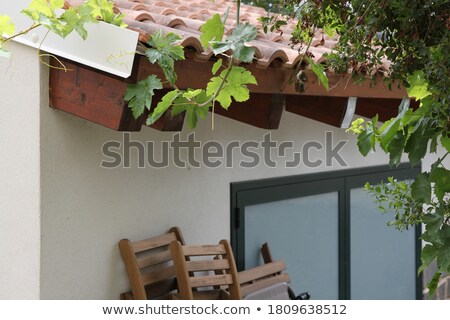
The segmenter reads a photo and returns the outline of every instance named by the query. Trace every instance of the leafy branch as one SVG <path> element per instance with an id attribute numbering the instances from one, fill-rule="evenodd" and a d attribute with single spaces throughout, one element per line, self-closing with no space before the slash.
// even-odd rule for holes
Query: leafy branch
<path id="1" fill-rule="evenodd" d="M 21 12 L 32 20 L 32 26 L 16 33 L 16 27 L 11 18 L 5 15 L 0 15 L 0 56 L 11 57 L 11 52 L 5 47 L 10 41 L 39 27 L 45 27 L 50 31 L 64 38 L 75 31 L 85 40 L 88 35 L 85 25 L 88 23 L 96 23 L 100 20 L 122 27 L 126 25 L 122 22 L 124 16 L 115 14 L 113 10 L 113 2 L 109 0 L 88 0 L 76 8 L 72 7 L 58 14 L 59 10 L 64 7 L 64 0 L 32 0 L 28 6 Z"/>
<path id="2" fill-rule="evenodd" d="M 257 83 L 255 77 L 247 70 L 238 64 L 247 63 L 253 60 L 255 53 L 254 48 L 249 47 L 245 44 L 255 39 L 257 35 L 257 31 L 255 27 L 249 24 L 238 24 L 230 35 L 224 40 L 225 25 L 219 14 L 215 15 L 204 23 L 201 29 L 202 33 L 200 38 L 204 47 L 210 47 L 215 55 L 222 55 L 228 59 L 219 59 L 212 67 L 212 76 L 205 89 L 193 89 L 181 90 L 176 85 L 176 78 L 175 63 L 185 59 L 183 47 L 178 44 L 181 38 L 172 33 L 155 32 L 147 43 L 149 47 L 145 53 L 150 63 L 158 65 L 162 70 L 166 80 L 164 83 L 153 74 L 134 85 L 129 85 L 124 98 L 136 118 L 143 115 L 147 110 L 149 114 L 146 123 L 150 125 L 156 122 L 168 109 L 172 107 L 172 116 L 186 112 L 188 127 L 194 129 L 199 118 L 205 119 L 210 108 L 214 110 L 217 101 L 223 109 L 228 109 L 233 100 L 239 102 L 248 101 L 250 94 L 247 85 Z M 163 89 L 164 84 L 173 89 L 165 94 L 159 103 L 152 109 L 152 99 L 157 90 Z M 225 68 L 217 75 L 220 68 Z"/>

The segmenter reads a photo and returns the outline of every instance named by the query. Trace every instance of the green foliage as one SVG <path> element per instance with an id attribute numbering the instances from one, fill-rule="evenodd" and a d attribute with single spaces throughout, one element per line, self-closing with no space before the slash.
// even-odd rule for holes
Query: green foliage
<path id="1" fill-rule="evenodd" d="M 111 0 L 89 0 L 75 8 L 73 7 L 66 10 L 61 10 L 64 5 L 64 0 L 32 0 L 22 13 L 27 16 L 33 21 L 33 25 L 29 28 L 16 33 L 15 26 L 12 22 L 10 17 L 4 15 L 0 15 L 0 57 L 5 57 L 10 58 L 11 54 L 5 47 L 6 43 L 20 35 L 26 34 L 33 29 L 38 27 L 43 26 L 52 32 L 64 38 L 75 31 L 85 40 L 88 35 L 84 24 L 91 23 L 95 23 L 101 20 L 122 27 L 126 26 L 122 21 L 124 15 L 114 13 L 113 8 L 113 4 Z"/>
<path id="2" fill-rule="evenodd" d="M 210 100 L 210 96 L 207 95 L 205 90 L 199 89 L 195 90 L 189 89 L 181 95 L 174 101 L 174 105 L 172 111 L 172 116 L 176 115 L 182 112 L 186 112 L 187 122 L 189 128 L 192 129 L 196 127 L 198 120 L 198 118 L 205 119 L 208 114 L 209 110 L 213 103 Z"/>
<path id="3" fill-rule="evenodd" d="M 223 35 L 225 31 L 225 27 L 220 15 L 216 14 L 201 27 L 201 38 L 203 47 L 211 46 L 216 54 L 229 52 L 228 60 L 226 64 L 223 59 L 217 59 L 212 68 L 212 75 L 216 75 L 222 67 L 223 69 L 219 75 L 211 78 L 205 89 L 195 89 L 180 90 L 175 86 L 176 76 L 174 62 L 184 59 L 184 52 L 183 47 L 177 44 L 181 38 L 171 32 L 164 35 L 161 31 L 154 33 L 148 43 L 150 47 L 145 53 L 150 63 L 156 63 L 162 68 L 169 85 L 174 89 L 165 95 L 150 114 L 147 120 L 147 125 L 153 124 L 167 111 L 171 108 L 172 117 L 185 111 L 189 129 L 195 128 L 199 119 L 204 119 L 216 101 L 226 110 L 233 101 L 242 102 L 249 99 L 248 84 L 256 84 L 256 78 L 245 68 L 235 65 L 240 62 L 249 62 L 253 60 L 254 49 L 246 47 L 245 43 L 254 39 L 257 33 L 255 28 L 248 24 L 238 25 L 230 36 L 223 40 Z M 126 96 L 130 101 L 130 106 L 135 117 L 142 115 L 146 109 L 143 105 L 147 101 L 146 107 L 150 110 L 151 98 L 154 92 L 143 88 L 144 84 L 138 87 L 129 86 Z M 139 94 L 140 90 L 146 90 L 146 94 Z M 160 89 L 160 86 L 153 86 L 154 89 Z M 157 78 L 153 76 L 153 82 Z"/>
<path id="4" fill-rule="evenodd" d="M 206 91 L 207 95 L 214 95 L 216 91 L 220 91 L 214 99 L 219 102 L 223 108 L 228 109 L 232 102 L 232 98 L 239 103 L 248 100 L 250 93 L 246 85 L 249 84 L 257 84 L 255 77 L 247 70 L 242 67 L 232 67 L 231 69 L 225 70 L 218 76 L 211 79 L 207 86 Z"/>
<path id="5" fill-rule="evenodd" d="M 425 173 L 420 173 L 416 178 L 414 182 L 411 186 L 411 195 L 416 201 L 420 203 L 429 204 L 431 201 L 431 197 L 432 191 L 428 173 L 424 172 Z"/>
<path id="6" fill-rule="evenodd" d="M 56 19 L 57 17 L 56 10 L 61 9 L 64 5 L 64 0 L 32 0 L 26 9 L 23 10 L 23 13 L 29 16 L 33 20 L 38 21 L 43 18 L 52 19 Z"/>
<path id="7" fill-rule="evenodd" d="M 225 27 L 221 19 L 219 14 L 216 14 L 204 24 L 202 25 L 201 29 L 202 33 L 200 37 L 200 39 L 204 48 L 208 48 L 209 42 L 214 41 L 218 41 L 218 42 L 222 41 L 222 40 L 224 33 Z"/>
<path id="8" fill-rule="evenodd" d="M 10 52 L 4 48 L 4 43 L 3 45 L 4 39 L 4 35 L 10 35 L 14 34 L 16 28 L 14 23 L 12 22 L 10 17 L 4 15 L 0 15 L 0 57 L 5 57 L 9 58 L 10 56 Z"/>
<path id="9" fill-rule="evenodd" d="M 176 81 L 177 77 L 175 71 L 175 67 L 174 65 L 175 61 L 184 60 L 184 51 L 182 46 L 177 44 L 181 38 L 177 35 L 173 33 L 169 33 L 165 34 L 160 30 L 154 33 L 148 43 L 152 47 L 146 50 L 146 55 L 151 63 L 157 63 L 162 69 L 166 78 L 172 86 Z"/>
<path id="10" fill-rule="evenodd" d="M 3 34 L 10 35 L 12 35 L 15 31 L 15 24 L 12 22 L 10 17 L 4 15 L 0 15 L 0 37 L 3 37 Z"/>
<path id="11" fill-rule="evenodd" d="M 318 79 L 320 83 L 324 86 L 327 91 L 329 90 L 329 83 L 328 78 L 325 71 L 325 67 L 321 64 L 320 63 L 316 63 L 310 58 L 306 58 L 307 61 L 312 71 L 314 72 Z"/>
<path id="12" fill-rule="evenodd" d="M 175 90 L 168 92 L 157 105 L 155 109 L 151 115 L 149 117 L 146 122 L 147 125 L 150 125 L 154 123 L 170 108 L 174 101 L 181 93 L 179 90 Z"/>
<path id="13" fill-rule="evenodd" d="M 420 100 L 430 95 L 431 94 L 428 90 L 428 81 L 426 80 L 424 72 L 421 70 L 416 70 L 412 75 L 408 76 L 407 80 L 409 85 L 408 89 L 407 87 L 407 92 L 410 97 L 414 97 L 418 100 Z"/>
<path id="14" fill-rule="evenodd" d="M 211 46 L 215 54 L 220 54 L 228 51 L 232 51 L 233 57 L 243 62 L 247 63 L 252 62 L 255 53 L 255 49 L 247 46 L 244 44 L 255 39 L 257 35 L 257 29 L 253 25 L 247 24 L 239 24 L 233 31 L 231 35 L 227 37 L 224 41 L 211 41 Z"/>
<path id="15" fill-rule="evenodd" d="M 371 120 L 371 121 L 367 122 L 366 127 L 363 131 L 360 132 L 358 136 L 358 141 L 357 143 L 360 153 L 366 157 L 371 150 L 375 150 L 375 144 L 377 136 L 378 135 L 379 135 L 377 127 L 378 119 L 378 115 Z"/>
<path id="16" fill-rule="evenodd" d="M 143 114 L 146 109 L 150 111 L 155 90 L 158 90 L 163 88 L 161 80 L 154 75 L 150 75 L 147 79 L 141 81 L 136 84 L 130 84 L 124 96 L 124 100 L 128 102 L 128 107 L 131 108 L 134 117 L 137 118 Z"/>
<path id="17" fill-rule="evenodd" d="M 376 81 L 379 67 L 385 59 L 391 61 L 384 81 L 390 88 L 393 84 L 405 86 L 409 96 L 421 102 L 417 110 L 406 108 L 406 103 L 399 106 L 398 116 L 380 125 L 376 117 L 370 121 L 357 120 L 349 130 L 358 135 L 357 144 L 361 153 L 366 156 L 379 145 L 389 156 L 391 165 L 398 165 L 405 153 L 412 164 L 418 164 L 427 154 L 437 152 L 440 144 L 442 150 L 450 152 L 450 10 L 447 0 L 424 1 L 420 0 L 399 0 L 376 3 L 364 0 L 342 1 L 326 1 L 305 0 L 301 1 L 281 1 L 278 10 L 279 14 L 261 19 L 265 30 L 276 30 L 290 18 L 298 18 L 298 23 L 292 34 L 291 43 L 304 48 L 319 27 L 330 36 L 335 32 L 339 37 L 335 52 L 327 55 L 323 71 L 330 69 L 343 74 L 351 71 L 353 79 Z M 392 210 L 396 212 L 395 226 L 404 226 L 424 222 L 426 231 L 422 238 L 429 243 L 421 253 L 424 266 L 436 260 L 438 265 L 438 272 L 429 285 L 431 293 L 436 289 L 439 274 L 448 271 L 450 256 L 450 247 L 447 236 L 449 226 L 448 203 L 450 195 L 450 171 L 444 166 L 441 158 L 434 163 L 431 170 L 418 176 L 412 186 L 393 181 L 378 188 L 368 188 L 376 197 L 382 211 Z M 314 72 L 319 76 L 323 70 L 318 70 Z"/>
<path id="18" fill-rule="evenodd" d="M 33 20 L 35 26 L 42 25 L 54 33 L 64 38 L 75 30 L 83 39 L 87 39 L 87 31 L 85 28 L 85 23 L 95 23 L 101 20 L 119 26 L 125 26 L 122 22 L 123 16 L 115 14 L 113 10 L 113 3 L 109 0 L 90 0 L 85 2 L 76 8 L 72 7 L 59 15 L 58 11 L 64 6 L 64 0 L 32 0 L 28 7 L 21 12 Z"/>

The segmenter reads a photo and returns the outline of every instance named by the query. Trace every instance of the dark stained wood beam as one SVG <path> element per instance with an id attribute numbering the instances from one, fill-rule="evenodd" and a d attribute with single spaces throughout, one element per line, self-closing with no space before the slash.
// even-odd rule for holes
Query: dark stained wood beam
<path id="1" fill-rule="evenodd" d="M 300 96 L 288 95 L 286 102 L 286 111 L 292 112 L 292 113 L 318 121 L 337 127 L 341 127 L 342 121 L 346 111 L 348 98 L 340 97 L 307 96 Z"/>
<path id="2" fill-rule="evenodd" d="M 135 119 L 123 98 L 125 92 L 128 84 L 136 81 L 136 75 L 134 72 L 129 79 L 123 79 L 65 59 L 59 58 L 68 70 L 67 72 L 54 68 L 50 68 L 50 106 L 56 109 L 67 112 L 84 119 L 117 131 L 140 131 L 148 116 L 148 112 L 137 119 Z M 170 112 L 167 113 L 151 127 L 161 131 L 181 131 L 183 126 L 184 114 L 180 114 L 174 118 L 170 117 Z M 162 92 L 152 100 L 154 108 L 164 93 Z M 51 58 L 50 65 L 56 67 L 60 66 L 54 58 Z M 136 66 L 140 63 L 138 58 Z M 133 68 L 137 73 L 137 67 Z"/>
<path id="3" fill-rule="evenodd" d="M 356 108 L 355 114 L 368 118 L 373 118 L 378 113 L 379 121 L 384 122 L 398 115 L 398 109 L 403 99 L 384 99 L 362 98 L 358 98 Z M 416 109 L 420 104 L 416 101 L 411 99 L 410 107 Z"/>
<path id="4" fill-rule="evenodd" d="M 391 91 L 387 88 L 381 78 L 376 84 L 371 84 L 369 80 L 361 84 L 355 84 L 350 75 L 342 75 L 328 74 L 331 90 L 327 91 L 318 81 L 317 78 L 312 71 L 307 70 L 306 74 L 309 80 L 305 86 L 306 90 L 303 95 L 314 96 L 345 97 L 351 97 L 349 96 L 372 98 L 383 98 L 402 99 L 406 94 L 405 90 L 393 85 Z M 265 69 L 258 68 L 255 64 L 246 64 L 245 67 L 253 73 L 257 80 L 258 85 L 250 85 L 249 88 L 252 93 L 277 94 L 297 95 L 294 84 L 290 84 L 289 81 L 294 71 L 293 69 L 286 69 L 281 66 L 277 67 L 269 67 Z M 177 86 L 181 89 L 191 88 L 195 89 L 200 88 L 205 88 L 212 75 L 211 70 L 215 60 L 201 61 L 196 60 L 195 53 L 185 50 L 186 60 L 175 62 L 175 68 L 178 75 Z M 163 80 L 164 76 L 161 69 L 157 66 L 149 63 L 147 59 L 140 59 L 137 78 L 141 80 L 145 78 L 150 74 L 155 74 Z"/>
<path id="5" fill-rule="evenodd" d="M 355 114 L 370 118 L 379 113 L 380 121 L 385 121 L 397 114 L 398 105 L 405 94 L 404 90 L 394 87 L 390 92 L 381 81 L 371 88 L 368 82 L 361 86 L 353 84 L 352 80 L 345 76 L 330 75 L 330 91 L 326 91 L 311 72 L 307 71 L 309 80 L 304 94 L 295 93 L 294 85 L 287 82 L 294 70 L 282 68 L 282 66 L 259 69 L 255 64 L 243 65 L 252 72 L 258 81 L 258 86 L 248 86 L 251 91 L 250 100 L 243 103 L 235 103 L 227 110 L 217 107 L 214 111 L 220 115 L 264 129 L 278 129 L 285 105 L 287 111 L 335 126 L 340 128 L 347 106 L 347 98 L 351 96 L 359 97 Z M 123 97 L 128 84 L 135 83 L 153 74 L 165 79 L 162 71 L 158 66 L 150 64 L 145 57 L 137 56 L 131 77 L 126 80 L 65 59 L 60 59 L 70 71 L 66 72 L 54 68 L 50 69 L 50 104 L 53 108 L 61 110 L 109 128 L 120 131 L 139 131 L 145 123 L 147 114 L 135 120 Z M 176 63 L 176 70 L 178 74 L 177 86 L 181 89 L 194 88 L 205 88 L 212 75 L 211 70 L 214 61 L 197 61 L 195 53 L 186 50 L 187 59 Z M 151 126 L 157 130 L 170 131 L 182 131 L 185 113 L 172 118 L 169 110 L 158 122 Z M 153 109 L 166 91 L 161 90 L 153 99 Z M 50 64 L 57 67 L 60 65 L 52 58 Z"/>
<path id="6" fill-rule="evenodd" d="M 215 112 L 220 115 L 242 122 L 246 123 L 259 128 L 268 129 L 278 129 L 285 104 L 286 96 L 281 94 L 253 94 L 252 92 L 248 101 L 241 103 L 233 103 L 227 111 L 219 106 L 215 108 Z"/>

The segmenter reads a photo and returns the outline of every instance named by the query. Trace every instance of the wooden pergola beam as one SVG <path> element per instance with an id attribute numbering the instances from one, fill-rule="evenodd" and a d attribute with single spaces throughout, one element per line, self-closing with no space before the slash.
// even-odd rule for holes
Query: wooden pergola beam
<path id="1" fill-rule="evenodd" d="M 348 97 L 357 97 L 355 114 L 370 118 L 379 113 L 380 122 L 396 116 L 401 99 L 405 96 L 405 92 L 395 86 L 392 91 L 388 90 L 381 80 L 377 85 L 370 87 L 370 83 L 356 85 L 346 76 L 329 75 L 331 91 L 326 91 L 312 72 L 307 71 L 308 80 L 305 93 L 299 95 L 295 90 L 294 85 L 289 83 L 293 70 L 270 66 L 266 69 L 258 69 L 255 64 L 244 65 L 257 77 L 258 85 L 248 86 L 251 92 L 249 100 L 243 103 L 234 103 L 227 111 L 218 106 L 214 110 L 220 115 L 264 129 L 278 129 L 284 108 L 290 112 L 338 127 L 342 126 L 342 121 L 347 109 Z M 123 97 L 129 83 L 135 83 L 146 78 L 150 74 L 154 74 L 164 79 L 163 71 L 157 66 L 149 63 L 147 59 L 137 55 L 131 78 L 122 79 L 62 58 L 61 60 L 69 71 L 67 72 L 54 68 L 50 69 L 50 106 L 117 131 L 139 131 L 147 118 L 147 113 L 135 120 Z M 211 71 L 214 61 L 197 61 L 194 54 L 186 50 L 187 59 L 176 63 L 176 69 L 178 76 L 177 87 L 181 89 L 195 88 L 204 88 L 212 76 Z M 169 111 L 151 127 L 163 131 L 182 131 L 185 113 L 172 118 Z M 168 89 L 159 91 L 153 100 L 153 109 Z M 60 66 L 53 57 L 49 63 L 56 67 Z"/>
<path id="2" fill-rule="evenodd" d="M 220 115 L 260 128 L 267 129 L 278 129 L 287 96 L 279 94 L 256 94 L 252 93 L 248 101 L 241 103 L 233 103 L 227 111 L 219 106 L 215 108 L 215 112 Z"/>
<path id="3" fill-rule="evenodd" d="M 317 96 L 342 97 L 348 97 L 352 96 L 356 97 L 392 99 L 401 99 L 406 96 L 406 92 L 403 88 L 399 88 L 395 85 L 392 86 L 392 90 L 388 90 L 381 77 L 374 85 L 368 80 L 360 84 L 355 84 L 356 79 L 352 79 L 351 75 L 342 75 L 328 74 L 330 90 L 328 91 L 319 83 L 315 74 L 311 71 L 307 69 L 306 73 L 308 80 L 305 86 L 305 90 L 304 95 Z M 258 68 L 256 64 L 248 64 L 244 67 L 253 73 L 258 83 L 257 85 L 249 85 L 249 88 L 252 93 L 275 94 L 298 95 L 294 84 L 289 82 L 294 70 L 281 67 L 270 66 L 264 69 Z M 195 60 L 195 56 L 192 52 L 186 51 L 186 60 L 175 62 L 175 69 L 178 75 L 177 86 L 182 89 L 191 88 L 205 88 L 212 75 L 211 70 L 215 60 L 199 61 Z M 162 72 L 158 66 L 149 63 L 147 59 L 140 59 L 137 78 L 141 80 L 145 78 L 150 74 L 155 74 L 161 78 L 165 78 Z"/>

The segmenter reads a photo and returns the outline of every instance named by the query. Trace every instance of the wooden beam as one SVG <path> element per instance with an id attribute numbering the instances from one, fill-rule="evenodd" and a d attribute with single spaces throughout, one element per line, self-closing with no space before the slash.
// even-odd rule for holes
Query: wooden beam
<path id="1" fill-rule="evenodd" d="M 378 114 L 379 118 L 379 121 L 384 122 L 392 118 L 397 116 L 399 107 L 403 99 L 384 99 L 362 98 L 358 98 L 355 114 L 368 118 L 371 118 Z M 420 104 L 416 101 L 411 99 L 410 107 L 416 109 Z"/>
<path id="2" fill-rule="evenodd" d="M 246 123 L 259 128 L 268 129 L 278 129 L 285 104 L 286 95 L 277 94 L 256 94 L 252 93 L 248 101 L 241 103 L 233 103 L 228 110 L 218 107 L 215 108 L 215 112 L 220 115 L 242 122 Z"/>
<path id="3" fill-rule="evenodd" d="M 68 71 L 66 72 L 55 67 L 61 67 L 54 58 L 51 58 L 50 65 L 54 67 L 50 69 L 50 107 L 64 111 L 114 130 L 123 131 L 140 131 L 144 118 L 135 119 L 123 99 L 123 95 L 126 89 L 127 84 L 121 79 L 65 59 L 60 59 Z"/>
<path id="4" fill-rule="evenodd" d="M 340 97 L 307 96 L 302 96 L 288 95 L 286 102 L 286 110 L 293 113 L 340 128 L 346 111 L 348 98 Z"/>
<path id="5" fill-rule="evenodd" d="M 137 68 L 139 64 L 139 58 L 134 68 L 135 71 L 129 79 L 123 79 L 65 59 L 60 59 L 68 70 L 67 72 L 55 68 L 60 66 L 54 58 L 51 58 L 50 65 L 54 67 L 50 69 L 50 106 L 56 109 L 67 112 L 84 119 L 117 131 L 140 131 L 148 116 L 148 112 L 144 113 L 141 117 L 135 119 L 123 98 L 124 94 L 129 83 L 134 83 L 137 78 Z M 183 126 L 184 118 L 184 113 L 172 118 L 168 111 L 151 127 L 161 131 L 181 131 Z M 153 100 L 153 109 L 166 92 L 160 91 Z"/>
<path id="6" fill-rule="evenodd" d="M 406 92 L 403 88 L 399 89 L 396 85 L 392 85 L 392 91 L 387 88 L 381 78 L 376 84 L 371 85 L 369 80 L 361 84 L 355 84 L 350 75 L 342 75 L 328 74 L 331 89 L 328 91 L 318 82 L 317 78 L 312 71 L 308 70 L 306 72 L 308 79 L 305 92 L 301 95 L 316 96 L 339 97 L 349 97 L 382 98 L 401 99 L 406 96 Z M 287 69 L 280 66 L 263 69 L 259 68 L 254 64 L 242 65 L 252 72 L 257 79 L 258 85 L 249 85 L 249 88 L 252 93 L 275 94 L 300 95 L 295 89 L 294 84 L 289 84 L 289 78 L 293 75 L 294 69 Z M 200 61 L 196 60 L 195 52 L 185 51 L 186 59 L 175 63 L 175 69 L 178 75 L 177 86 L 182 89 L 191 88 L 205 88 L 212 75 L 211 70 L 215 60 L 206 61 Z M 150 74 L 155 74 L 163 79 L 164 75 L 159 67 L 149 63 L 147 59 L 141 59 L 138 74 L 138 79 L 141 80 L 145 78 Z"/>

